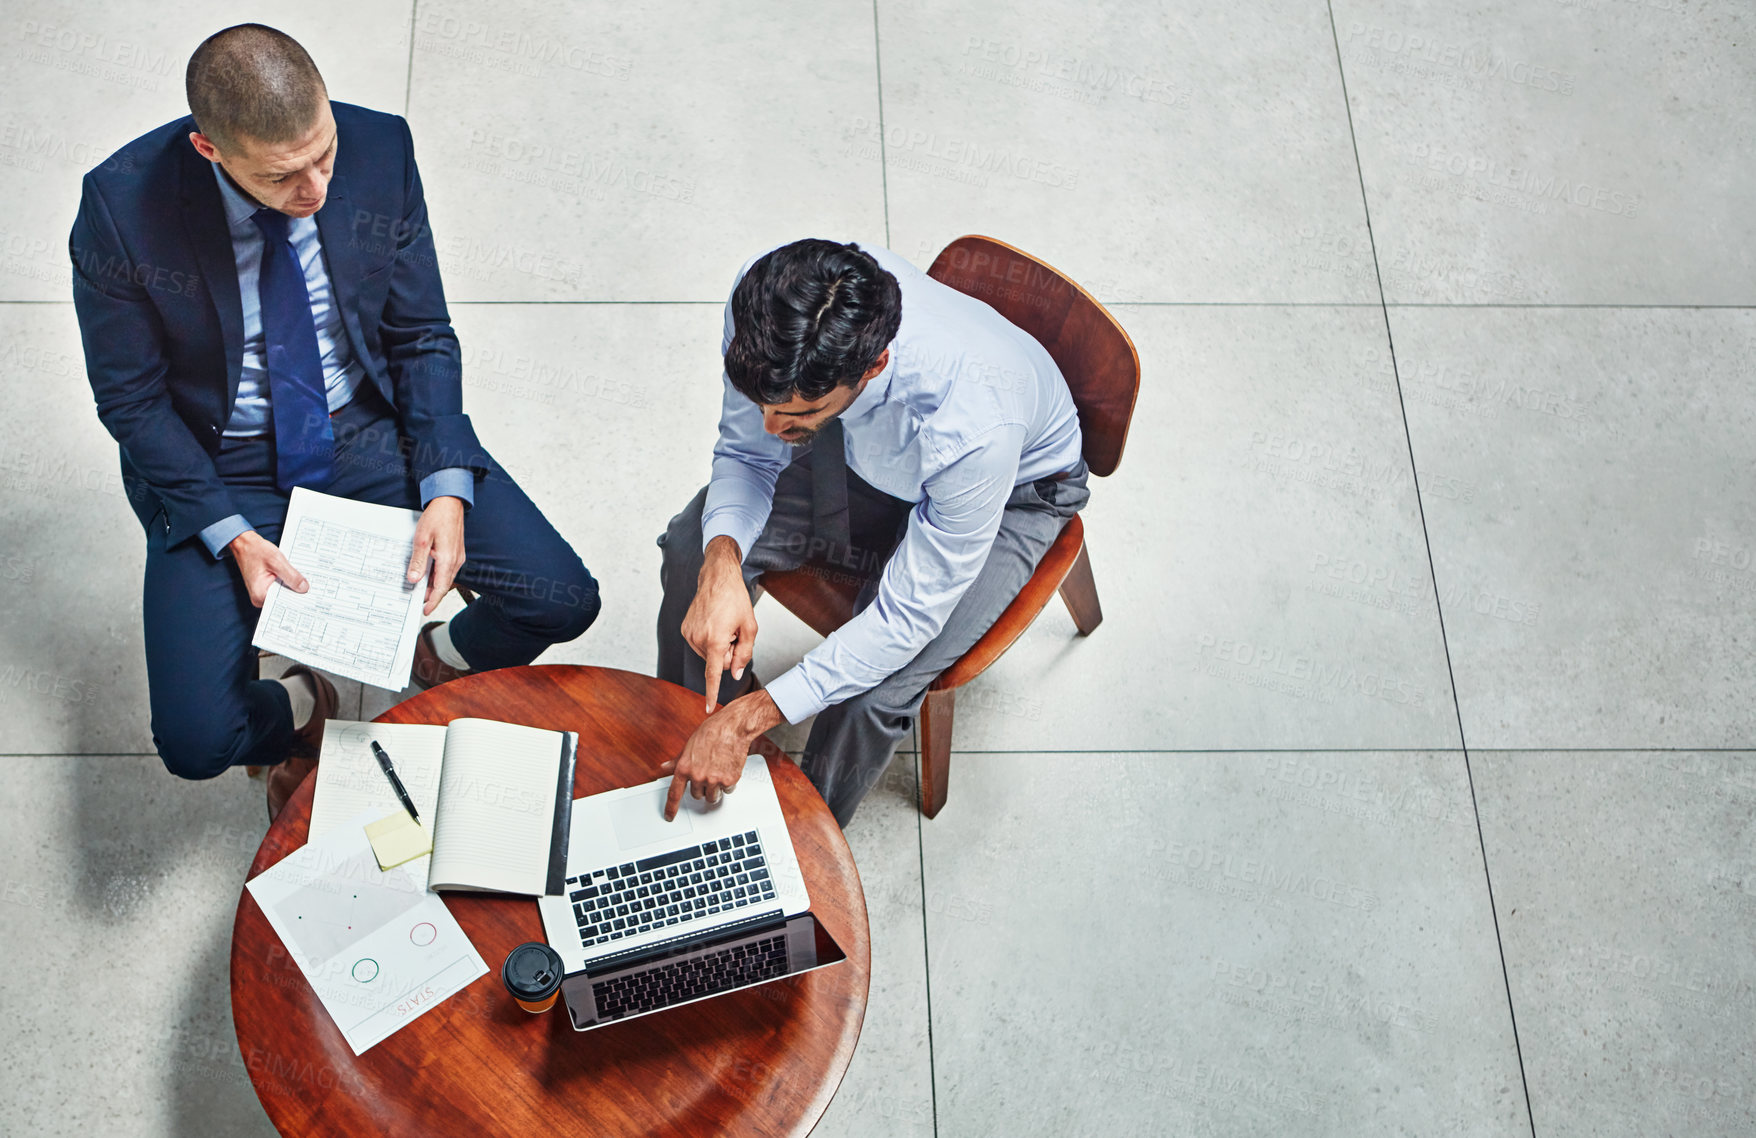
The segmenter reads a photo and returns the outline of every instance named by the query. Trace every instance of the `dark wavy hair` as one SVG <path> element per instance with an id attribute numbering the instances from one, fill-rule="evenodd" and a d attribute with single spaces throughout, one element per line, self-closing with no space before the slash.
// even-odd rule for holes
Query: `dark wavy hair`
<path id="1" fill-rule="evenodd" d="M 756 261 L 737 285 L 731 300 L 734 334 L 724 358 L 726 374 L 736 389 L 758 404 L 782 404 L 797 398 L 816 401 L 839 386 L 854 386 L 896 336 L 901 316 L 900 288 L 896 279 L 856 244 L 806 238 L 771 251 Z"/>

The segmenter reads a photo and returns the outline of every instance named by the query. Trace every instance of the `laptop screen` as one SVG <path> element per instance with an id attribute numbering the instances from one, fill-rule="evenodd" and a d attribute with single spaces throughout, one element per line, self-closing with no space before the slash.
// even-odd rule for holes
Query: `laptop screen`
<path id="1" fill-rule="evenodd" d="M 846 955 L 810 912 L 728 932 L 715 933 L 609 969 L 598 969 L 568 978 L 565 992 L 574 1027 L 579 1031 L 787 977 L 843 961 Z"/>

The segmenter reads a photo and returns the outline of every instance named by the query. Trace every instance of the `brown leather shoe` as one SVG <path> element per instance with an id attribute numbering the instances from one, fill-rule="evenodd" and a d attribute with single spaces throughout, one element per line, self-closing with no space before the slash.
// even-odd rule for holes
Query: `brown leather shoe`
<path id="1" fill-rule="evenodd" d="M 432 631 L 445 622 L 433 621 L 424 625 L 418 636 L 411 671 L 412 683 L 425 690 L 464 676 L 474 674 L 472 670 L 457 669 L 440 658 L 432 642 Z"/>
<path id="2" fill-rule="evenodd" d="M 280 763 L 268 768 L 266 783 L 267 812 L 271 825 L 304 780 L 314 771 L 317 764 L 316 758 L 290 756 Z"/>
<path id="3" fill-rule="evenodd" d="M 296 664 L 287 670 L 282 676 L 304 675 L 310 677 L 315 690 L 315 704 L 311 715 L 305 726 L 295 731 L 287 760 L 268 768 L 266 782 L 266 795 L 269 820 L 273 822 L 297 788 L 315 768 L 326 721 L 337 714 L 339 699 L 334 685 L 325 677 L 302 664 Z"/>

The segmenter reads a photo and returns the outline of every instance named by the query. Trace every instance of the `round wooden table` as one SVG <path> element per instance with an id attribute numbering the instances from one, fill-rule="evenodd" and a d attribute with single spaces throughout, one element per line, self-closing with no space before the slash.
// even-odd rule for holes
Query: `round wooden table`
<path id="1" fill-rule="evenodd" d="M 514 945 L 544 938 L 537 906 L 528 898 L 449 892 L 444 899 L 490 972 L 363 1054 L 355 1057 L 247 890 L 240 891 L 231 956 L 231 1003 L 242 1058 L 269 1119 L 285 1135 L 470 1135 L 805 1135 L 821 1117 L 848 1066 L 863 1022 L 870 976 L 870 941 L 862 889 L 850 850 L 827 807 L 796 765 L 761 739 L 816 915 L 845 951 L 848 960 L 835 966 L 583 1033 L 572 1031 L 562 1005 L 541 1016 L 519 1010 L 500 982 L 499 966 Z M 445 684 L 386 711 L 380 722 L 441 724 L 466 715 L 579 732 L 575 797 L 650 780 L 704 716 L 700 696 L 659 680 L 613 669 L 550 665 L 499 670 Z M 308 777 L 270 828 L 249 872 L 253 877 L 305 843 L 315 782 Z"/>

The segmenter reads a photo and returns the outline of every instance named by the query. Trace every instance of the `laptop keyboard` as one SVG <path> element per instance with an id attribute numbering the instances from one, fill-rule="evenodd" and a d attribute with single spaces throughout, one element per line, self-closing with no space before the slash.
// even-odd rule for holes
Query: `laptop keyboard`
<path id="1" fill-rule="evenodd" d="M 704 954 L 593 984 L 600 1019 L 607 1019 L 656 1010 L 700 997 L 782 976 L 788 972 L 784 932 L 753 943 Z"/>
<path id="2" fill-rule="evenodd" d="M 591 947 L 690 920 L 733 911 L 775 898 L 774 884 L 755 830 L 628 863 L 607 866 L 566 880 L 582 946 Z"/>

